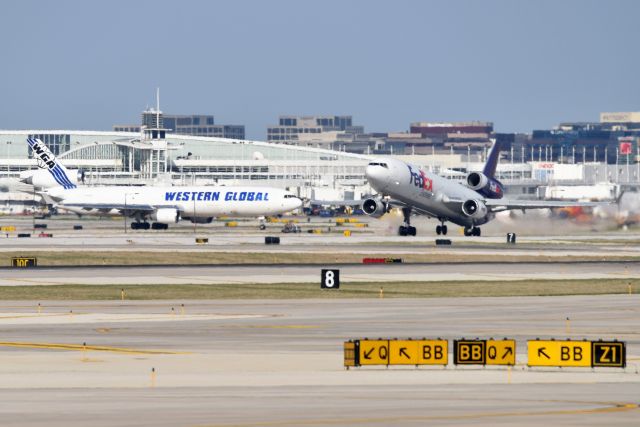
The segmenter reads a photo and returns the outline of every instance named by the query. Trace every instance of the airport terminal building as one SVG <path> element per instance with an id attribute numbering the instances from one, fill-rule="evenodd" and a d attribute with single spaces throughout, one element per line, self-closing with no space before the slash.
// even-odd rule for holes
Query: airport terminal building
<path id="1" fill-rule="evenodd" d="M 211 185 L 266 185 L 288 188 L 305 197 L 313 198 L 312 189 L 325 187 L 347 189 L 360 188 L 366 184 L 364 171 L 370 157 L 356 154 L 314 148 L 235 139 L 174 134 L 141 133 L 105 131 L 38 130 L 13 130 L 0 132 L 0 177 L 20 178 L 20 173 L 37 167 L 26 143 L 28 137 L 40 138 L 56 154 L 64 165 L 71 169 L 83 169 L 87 175 L 86 182 L 91 185 L 134 185 L 160 183 Z"/>

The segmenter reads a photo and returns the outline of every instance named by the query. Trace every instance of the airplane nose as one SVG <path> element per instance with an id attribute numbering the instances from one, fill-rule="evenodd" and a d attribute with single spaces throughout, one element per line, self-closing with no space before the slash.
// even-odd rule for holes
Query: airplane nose
<path id="1" fill-rule="evenodd" d="M 294 198 L 289 199 L 288 206 L 287 206 L 289 210 L 293 210 L 297 209 L 301 207 L 303 203 L 301 199 L 296 197 Z"/>
<path id="2" fill-rule="evenodd" d="M 370 165 L 366 167 L 365 175 L 369 183 L 377 190 L 385 187 L 388 181 L 388 170 L 378 165 Z"/>

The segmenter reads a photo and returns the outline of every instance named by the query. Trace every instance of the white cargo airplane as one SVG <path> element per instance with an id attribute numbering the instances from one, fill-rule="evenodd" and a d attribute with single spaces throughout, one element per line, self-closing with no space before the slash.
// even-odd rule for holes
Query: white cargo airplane
<path id="1" fill-rule="evenodd" d="M 381 217 L 393 207 L 401 207 L 405 223 L 399 227 L 399 234 L 403 236 L 416 236 L 416 228 L 410 225 L 411 212 L 438 219 L 441 224 L 436 227 L 436 234 L 447 235 L 447 221 L 464 227 L 464 236 L 480 236 L 481 232 L 478 226 L 486 223 L 493 219 L 496 213 L 508 210 L 516 210 L 554 208 L 576 206 L 596 206 L 604 203 L 586 203 L 562 201 L 514 200 L 503 199 L 504 189 L 503 184 L 496 179 L 495 175 L 500 149 L 499 143 L 495 141 L 482 172 L 472 172 L 467 177 L 465 185 L 423 170 L 417 166 L 408 164 L 396 159 L 386 158 L 371 161 L 366 168 L 366 176 L 369 183 L 379 194 L 362 202 L 362 208 L 365 213 L 374 217 Z"/>
<path id="2" fill-rule="evenodd" d="M 254 217 L 281 214 L 299 208 L 302 204 L 301 199 L 291 193 L 281 189 L 266 187 L 248 187 L 201 186 L 125 187 L 121 186 L 105 187 L 79 187 L 70 179 L 66 169 L 40 140 L 28 137 L 27 141 L 38 161 L 39 167 L 48 170 L 59 186 L 41 192 L 42 197 L 49 203 L 78 214 L 98 214 L 105 215 L 114 212 L 136 219 L 131 225 L 131 229 L 167 229 L 169 223 L 176 223 L 182 219 L 200 223 L 210 223 L 215 216 L 227 215 L 243 217 Z M 155 221 L 151 226 L 146 220 Z"/>

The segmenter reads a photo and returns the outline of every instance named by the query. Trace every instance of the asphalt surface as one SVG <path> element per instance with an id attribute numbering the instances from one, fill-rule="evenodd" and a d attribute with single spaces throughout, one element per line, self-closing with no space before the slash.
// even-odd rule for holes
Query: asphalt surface
<path id="1" fill-rule="evenodd" d="M 447 281 L 480 281 L 536 279 L 622 279 L 640 278 L 640 262 L 599 262 L 517 263 L 480 263 L 458 264 L 454 263 L 422 264 L 311 265 L 284 265 L 280 264 L 260 265 L 185 266 L 106 267 L 92 267 L 17 269 L 1 270 L 0 286 L 74 284 L 117 284 L 121 285 L 142 284 L 192 284 L 248 283 L 319 282 L 321 268 L 340 268 L 341 282 Z"/>
<path id="2" fill-rule="evenodd" d="M 94 302 L 42 302 L 42 312 L 38 315 L 32 302 L 0 302 L 0 378 L 0 415 L 3 426 L 147 426 L 177 426 L 420 425 L 637 425 L 640 383 L 640 296 L 636 295 L 608 296 L 351 300 L 238 301 Z M 455 367 L 439 368 L 364 368 L 345 370 L 342 365 L 342 343 L 348 339 L 368 337 L 426 337 L 451 339 L 465 337 L 509 337 L 517 340 L 517 366 L 510 372 L 505 368 Z M 627 369 L 555 368 L 526 368 L 526 340 L 536 338 L 619 339 L 627 342 L 628 364 Z M 184 303 L 184 313 L 170 314 L 170 309 Z M 61 349 L 53 344 L 76 346 Z M 572 319 L 569 330 L 565 318 Z M 84 342 L 90 350 L 81 351 Z"/>

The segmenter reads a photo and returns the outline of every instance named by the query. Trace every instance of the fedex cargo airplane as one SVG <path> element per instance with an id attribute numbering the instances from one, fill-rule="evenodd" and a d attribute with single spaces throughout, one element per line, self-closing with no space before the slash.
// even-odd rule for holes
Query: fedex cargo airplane
<path id="1" fill-rule="evenodd" d="M 254 217 L 281 214 L 299 208 L 302 204 L 301 199 L 289 192 L 281 189 L 266 187 L 182 186 L 142 187 L 78 187 L 74 181 L 69 178 L 69 172 L 39 139 L 27 138 L 28 143 L 38 161 L 39 167 L 47 170 L 59 186 L 45 190 L 40 193 L 46 201 L 59 207 L 80 214 L 99 214 L 103 215 L 116 212 L 136 220 L 131 225 L 131 229 L 166 229 L 170 223 L 176 223 L 182 219 L 200 223 L 210 223 L 214 217 L 224 215 L 247 217 Z M 150 226 L 148 220 L 155 221 Z"/>
<path id="2" fill-rule="evenodd" d="M 390 158 L 383 158 L 369 162 L 366 171 L 366 176 L 369 183 L 379 194 L 362 202 L 362 209 L 366 214 L 376 217 L 381 217 L 393 207 L 401 207 L 405 221 L 399 228 L 399 234 L 403 236 L 416 236 L 416 228 L 410 225 L 411 212 L 438 219 L 441 223 L 436 228 L 436 234 L 445 236 L 448 232 L 446 222 L 451 222 L 463 227 L 465 236 L 481 236 L 481 231 L 479 226 L 491 221 L 497 212 L 516 209 L 520 210 L 580 206 L 596 206 L 602 203 L 591 203 L 526 200 L 512 200 L 504 199 L 504 185 L 494 177 L 501 145 L 495 141 L 482 172 L 471 172 L 467 177 L 465 185 L 456 181 L 452 181 L 424 170 L 420 167 Z"/>

